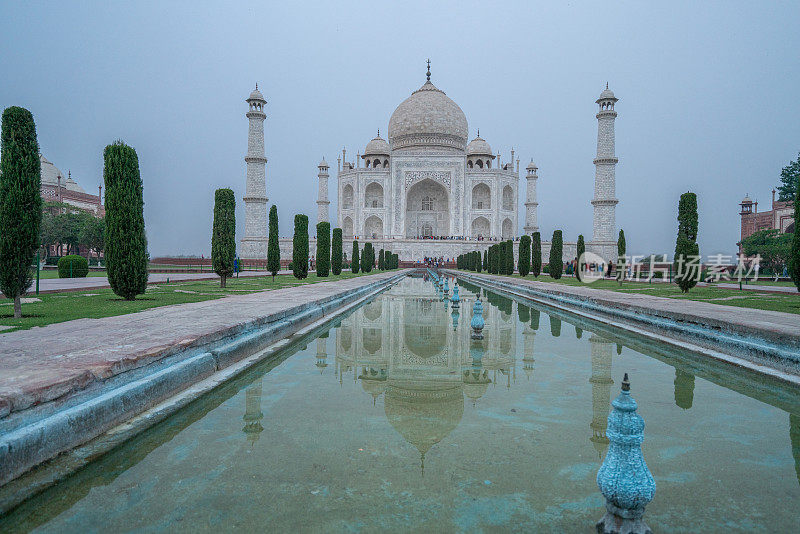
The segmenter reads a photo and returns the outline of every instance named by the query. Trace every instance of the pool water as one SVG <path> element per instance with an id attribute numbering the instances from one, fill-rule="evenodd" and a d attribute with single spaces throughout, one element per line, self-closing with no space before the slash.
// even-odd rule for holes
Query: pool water
<path id="1" fill-rule="evenodd" d="M 226 384 L 1 518 L 0 531 L 83 532 L 114 531 L 306 531 L 313 532 L 438 531 L 592 531 L 605 506 L 594 479 L 607 449 L 606 418 L 624 372 L 630 374 L 631 392 L 646 423 L 643 451 L 658 488 L 644 518 L 655 532 L 741 531 L 800 532 L 800 391 L 750 373 L 624 335 L 609 327 L 484 292 L 485 340 L 471 341 L 469 324 L 478 287 L 461 283 L 461 307 L 456 313 L 427 279 L 407 278 L 321 332 Z"/>

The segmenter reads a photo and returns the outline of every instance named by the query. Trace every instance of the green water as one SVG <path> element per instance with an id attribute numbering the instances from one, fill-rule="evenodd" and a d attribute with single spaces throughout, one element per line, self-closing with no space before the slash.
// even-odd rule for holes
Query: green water
<path id="1" fill-rule="evenodd" d="M 605 326 L 545 312 L 493 294 L 485 294 L 485 339 L 479 345 L 470 340 L 469 321 L 477 287 L 462 284 L 460 316 L 455 318 L 428 281 L 410 277 L 350 314 L 331 329 L 216 390 L 0 519 L 0 531 L 82 532 L 155 531 L 185 532 L 256 531 L 364 532 L 387 531 L 525 531 L 590 532 L 605 510 L 594 478 L 607 448 L 606 417 L 624 372 L 630 373 L 633 395 L 646 422 L 644 455 L 657 483 L 657 492 L 644 517 L 655 532 L 800 532 L 800 392 L 746 372 L 627 337 Z"/>

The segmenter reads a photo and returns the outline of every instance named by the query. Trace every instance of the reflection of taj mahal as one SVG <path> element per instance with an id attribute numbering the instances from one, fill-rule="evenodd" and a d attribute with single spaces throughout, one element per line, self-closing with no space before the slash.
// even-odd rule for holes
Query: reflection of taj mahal
<path id="1" fill-rule="evenodd" d="M 336 195 L 338 203 L 334 221 L 329 220 L 329 164 L 323 159 L 318 166 L 317 220 L 331 222 L 331 226 L 342 228 L 344 241 L 356 239 L 372 241 L 374 246 L 398 253 L 401 260 L 418 260 L 425 256 L 455 257 L 464 252 L 487 249 L 492 240 L 513 239 L 520 235 L 520 225 L 525 235 L 538 231 L 537 166 L 531 161 L 525 169 L 524 221 L 519 222 L 520 183 L 520 163 L 513 149 L 505 162 L 479 134 L 470 141 L 466 115 L 454 101 L 432 83 L 429 65 L 425 83 L 396 107 L 389 120 L 387 140 L 378 135 L 367 143 L 363 153 L 348 162 L 346 149 L 337 160 Z M 617 114 L 613 107 L 618 100 L 607 86 L 598 99 L 598 135 L 593 205 L 594 213 L 593 235 L 587 249 L 609 258 L 616 254 L 615 181 L 614 123 Z M 248 97 L 250 130 L 247 158 L 246 234 L 242 242 L 242 256 L 246 258 L 265 258 L 267 207 L 263 129 L 265 99 L 257 89 Z M 281 256 L 291 255 L 291 240 L 281 240 Z M 565 259 L 575 255 L 576 243 L 564 243 Z M 549 242 L 544 235 L 543 254 L 549 254 Z"/>

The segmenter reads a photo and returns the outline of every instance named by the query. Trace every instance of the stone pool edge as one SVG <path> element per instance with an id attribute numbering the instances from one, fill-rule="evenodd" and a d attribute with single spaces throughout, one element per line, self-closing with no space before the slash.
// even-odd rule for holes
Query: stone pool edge
<path id="1" fill-rule="evenodd" d="M 269 357 L 292 341 L 293 337 L 310 332 L 386 289 L 408 275 L 406 270 L 391 276 L 292 308 L 292 313 L 276 312 L 274 321 L 269 322 L 269 316 L 252 321 L 253 332 L 243 333 L 248 325 L 237 324 L 219 333 L 218 341 L 205 351 L 187 349 L 188 354 L 182 360 L 178 354 L 168 366 L 151 364 L 152 372 L 141 375 L 126 383 L 116 383 L 111 387 L 97 392 L 80 403 L 39 418 L 33 416 L 31 422 L 0 436 L 0 516 L 28 498 L 54 484 L 101 454 L 173 413 L 207 391 Z M 36 467 L 64 456 L 122 427 L 157 407 L 172 404 L 172 409 L 158 410 L 158 417 L 141 418 L 138 426 L 134 425 L 121 441 L 111 440 L 104 451 L 93 450 L 90 455 L 72 455 L 72 465 L 55 466 L 50 475 L 28 484 L 16 483 L 33 472 Z M 207 382 L 212 385 L 207 390 L 194 387 Z M 169 402 L 183 395 L 185 402 Z"/>
<path id="2" fill-rule="evenodd" d="M 444 270 L 448 274 L 494 291 L 540 303 L 566 313 L 593 320 L 685 350 L 693 352 L 765 375 L 796 386 L 800 386 L 800 332 L 792 339 L 783 338 L 784 343 L 777 342 L 772 333 L 764 330 L 763 337 L 758 335 L 758 329 L 752 327 L 740 330 L 737 325 L 728 325 L 724 330 L 715 322 L 701 316 L 694 316 L 684 313 L 680 319 L 665 317 L 664 312 L 652 313 L 640 306 L 623 307 L 560 289 L 550 288 L 546 291 L 530 287 L 505 279 L 478 275 L 451 270 Z M 666 333 L 655 332 L 655 328 Z"/>

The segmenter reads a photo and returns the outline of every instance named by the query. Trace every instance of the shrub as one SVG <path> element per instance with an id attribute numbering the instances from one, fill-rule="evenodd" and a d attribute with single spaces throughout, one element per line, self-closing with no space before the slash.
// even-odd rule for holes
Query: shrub
<path id="1" fill-rule="evenodd" d="M 342 228 L 334 228 L 332 236 L 331 257 L 331 272 L 335 275 L 341 274 L 342 268 L 342 255 L 343 251 Z"/>
<path id="2" fill-rule="evenodd" d="M 296 214 L 294 221 L 293 252 L 293 275 L 298 279 L 305 279 L 308 274 L 309 243 L 308 232 L 308 216 L 301 214 Z"/>
<path id="3" fill-rule="evenodd" d="M 330 222 L 318 222 L 316 229 L 317 231 L 316 267 L 316 272 L 318 277 L 328 277 L 330 270 L 330 256 L 331 252 L 330 241 Z"/>
<path id="4" fill-rule="evenodd" d="M 230 189 L 217 189 L 215 193 L 215 199 L 212 232 L 212 268 L 220 278 L 221 287 L 226 287 L 226 278 L 233 275 L 236 252 L 235 233 L 235 199 L 234 192 Z"/>
<path id="5" fill-rule="evenodd" d="M 563 251 L 562 230 L 554 230 L 550 251 L 549 264 L 549 273 L 552 278 L 557 279 L 561 278 L 563 271 Z"/>
<path id="6" fill-rule="evenodd" d="M 277 207 L 273 204 L 270 209 L 269 214 L 269 231 L 268 238 L 267 261 L 267 269 L 272 275 L 274 280 L 276 275 L 280 269 L 279 227 L 278 220 Z"/>
<path id="7" fill-rule="evenodd" d="M 88 262 L 85 257 L 78 255 L 68 255 L 60 258 L 58 262 L 58 270 L 59 278 L 82 278 L 88 276 Z"/>
<path id="8" fill-rule="evenodd" d="M 0 137 L 0 223 L 0 290 L 8 298 L 13 300 L 15 317 L 21 317 L 21 296 L 25 294 L 32 281 L 31 265 L 35 252 L 39 246 L 42 215 L 42 202 L 40 190 L 40 179 L 41 169 L 38 144 L 33 116 L 27 109 L 14 106 L 5 109 L 2 115 L 2 130 Z"/>
<path id="9" fill-rule="evenodd" d="M 532 234 L 532 254 L 531 271 L 534 277 L 538 277 L 542 270 L 542 262 L 541 239 L 540 232 L 537 231 Z"/>
<path id="10" fill-rule="evenodd" d="M 104 171 L 106 211 L 106 244 L 105 255 L 109 283 L 114 293 L 127 300 L 134 300 L 136 295 L 144 293 L 147 287 L 148 269 L 148 259 L 143 210 L 143 187 L 139 169 L 138 157 L 135 149 L 118 140 L 104 149 Z"/>
<path id="11" fill-rule="evenodd" d="M 354 240 L 353 242 L 351 264 L 351 272 L 355 274 L 359 273 L 360 265 L 359 248 L 358 241 Z"/>

